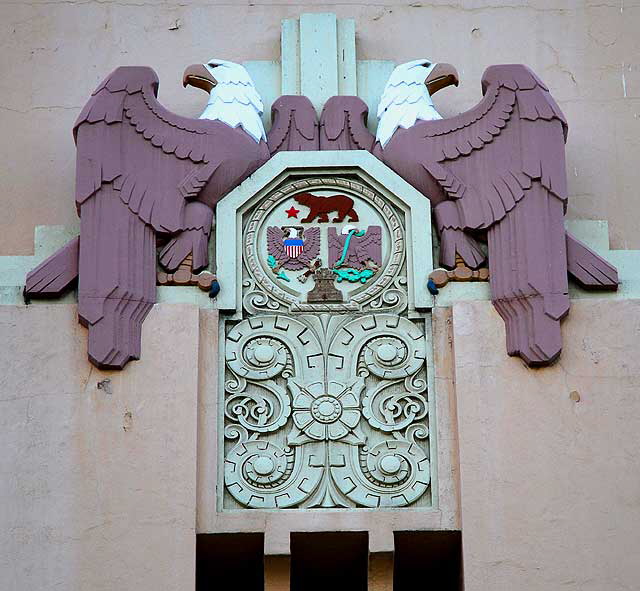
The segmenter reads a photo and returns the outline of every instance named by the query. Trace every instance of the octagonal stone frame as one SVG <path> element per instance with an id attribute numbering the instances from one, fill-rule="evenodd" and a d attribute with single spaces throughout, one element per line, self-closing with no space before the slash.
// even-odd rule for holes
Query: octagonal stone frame
<path id="1" fill-rule="evenodd" d="M 216 205 L 216 272 L 221 288 L 215 305 L 219 310 L 240 315 L 242 303 L 242 220 L 244 213 L 289 178 L 325 175 L 354 175 L 396 206 L 404 213 L 406 227 L 409 310 L 430 310 L 435 302 L 426 287 L 429 273 L 433 270 L 431 217 L 428 199 L 367 151 L 309 151 L 304 152 L 281 152 L 277 154 Z M 415 253 L 420 253 L 420 262 L 416 264 Z"/>

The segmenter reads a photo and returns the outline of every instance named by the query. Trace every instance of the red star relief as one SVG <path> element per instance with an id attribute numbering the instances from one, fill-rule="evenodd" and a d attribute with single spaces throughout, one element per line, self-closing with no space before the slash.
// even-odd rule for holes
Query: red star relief
<path id="1" fill-rule="evenodd" d="M 293 206 L 291 206 L 290 209 L 284 211 L 287 215 L 287 218 L 297 218 L 297 216 L 300 211 Z"/>

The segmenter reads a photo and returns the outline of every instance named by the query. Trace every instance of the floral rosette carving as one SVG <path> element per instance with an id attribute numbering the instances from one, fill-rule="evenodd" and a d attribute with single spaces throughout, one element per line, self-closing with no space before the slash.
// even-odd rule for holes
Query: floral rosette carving
<path id="1" fill-rule="evenodd" d="M 360 395 L 365 383 L 359 379 L 349 386 L 336 382 L 329 382 L 327 389 L 322 382 L 313 383 L 302 387 L 293 380 L 289 380 L 289 388 L 293 396 L 293 408 L 292 417 L 297 432 L 293 431 L 289 436 L 288 441 L 289 445 L 299 445 L 311 440 L 322 441 L 347 439 L 354 444 L 364 443 L 364 438 L 357 428 L 361 417 L 360 406 Z"/>

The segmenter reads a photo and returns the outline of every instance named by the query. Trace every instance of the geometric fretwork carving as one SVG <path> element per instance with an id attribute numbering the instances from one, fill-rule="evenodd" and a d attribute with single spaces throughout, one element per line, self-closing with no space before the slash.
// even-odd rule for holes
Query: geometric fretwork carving
<path id="1" fill-rule="evenodd" d="M 226 337 L 224 396 L 225 435 L 225 507 L 274 508 L 311 507 L 393 507 L 430 504 L 429 430 L 424 321 L 386 314 L 353 317 L 324 314 L 320 316 L 268 315 L 248 318 L 232 326 Z"/>

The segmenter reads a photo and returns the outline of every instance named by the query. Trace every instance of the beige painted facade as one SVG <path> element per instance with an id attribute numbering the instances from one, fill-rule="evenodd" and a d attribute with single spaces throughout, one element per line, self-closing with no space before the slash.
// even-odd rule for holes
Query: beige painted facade
<path id="1" fill-rule="evenodd" d="M 612 248 L 639 249 L 637 187 L 640 181 L 640 5 L 626 0 L 602 2 L 399 2 L 382 0 L 332 3 L 168 1 L 131 2 L 20 0 L 0 3 L 0 130 L 0 202 L 2 206 L 0 256 L 33 253 L 33 228 L 41 224 L 77 225 L 73 196 L 75 156 L 70 127 L 93 88 L 114 66 L 128 64 L 152 65 L 161 78 L 160 101 L 178 113 L 197 115 L 205 96 L 180 84 L 184 65 L 213 56 L 237 60 L 279 60 L 281 19 L 321 10 L 356 19 L 358 59 L 407 60 L 423 56 L 457 65 L 462 85 L 439 92 L 434 103 L 445 116 L 467 109 L 479 100 L 481 72 L 491 63 L 528 63 L 546 82 L 569 120 L 568 167 L 571 218 L 608 219 Z M 215 512 L 217 347 L 217 312 L 185 304 L 158 304 L 143 326 L 143 359 L 120 372 L 99 372 L 86 360 L 86 330 L 78 325 L 75 304 L 0 307 L 0 589 L 11 591 L 128 589 L 170 591 L 193 589 L 196 531 L 264 531 L 267 589 L 288 589 L 288 533 L 309 530 L 368 530 L 370 552 L 370 589 L 389 590 L 393 531 L 406 528 L 411 519 L 400 511 L 381 514 L 376 520 L 337 513 L 323 517 L 223 516 Z M 534 370 L 505 355 L 503 323 L 488 301 L 460 302 L 433 311 L 434 378 L 438 409 L 440 514 L 430 516 L 429 528 L 462 529 L 465 591 L 619 591 L 640 588 L 640 473 L 637 460 L 640 450 L 640 300 L 576 299 L 563 326 L 564 351 L 554 367 Z"/>
<path id="2" fill-rule="evenodd" d="M 565 344 L 561 360 L 554 367 L 532 371 L 513 359 L 506 359 L 500 350 L 504 339 L 502 326 L 488 303 L 456 304 L 453 311 L 456 389 L 458 407 L 465 591 L 525 589 L 529 591 L 622 591 L 640 586 L 640 562 L 637 558 L 640 545 L 640 472 L 637 461 L 640 444 L 640 367 L 636 353 L 640 344 L 640 300 L 612 303 L 599 301 L 573 302 L 569 317 L 563 326 Z"/>
<path id="3" fill-rule="evenodd" d="M 0 467 L 0 588 L 7 591 L 65 590 L 162 589 L 192 589 L 194 583 L 198 370 L 198 307 L 186 305 L 156 306 L 144 328 L 147 361 L 126 372 L 100 372 L 86 361 L 86 332 L 77 322 L 77 311 L 73 305 L 47 305 L 35 308 L 0 306 L 0 332 L 4 346 L 0 361 L 0 439 L 3 451 Z M 175 352 L 170 363 L 166 359 L 166 342 L 171 342 Z"/>

